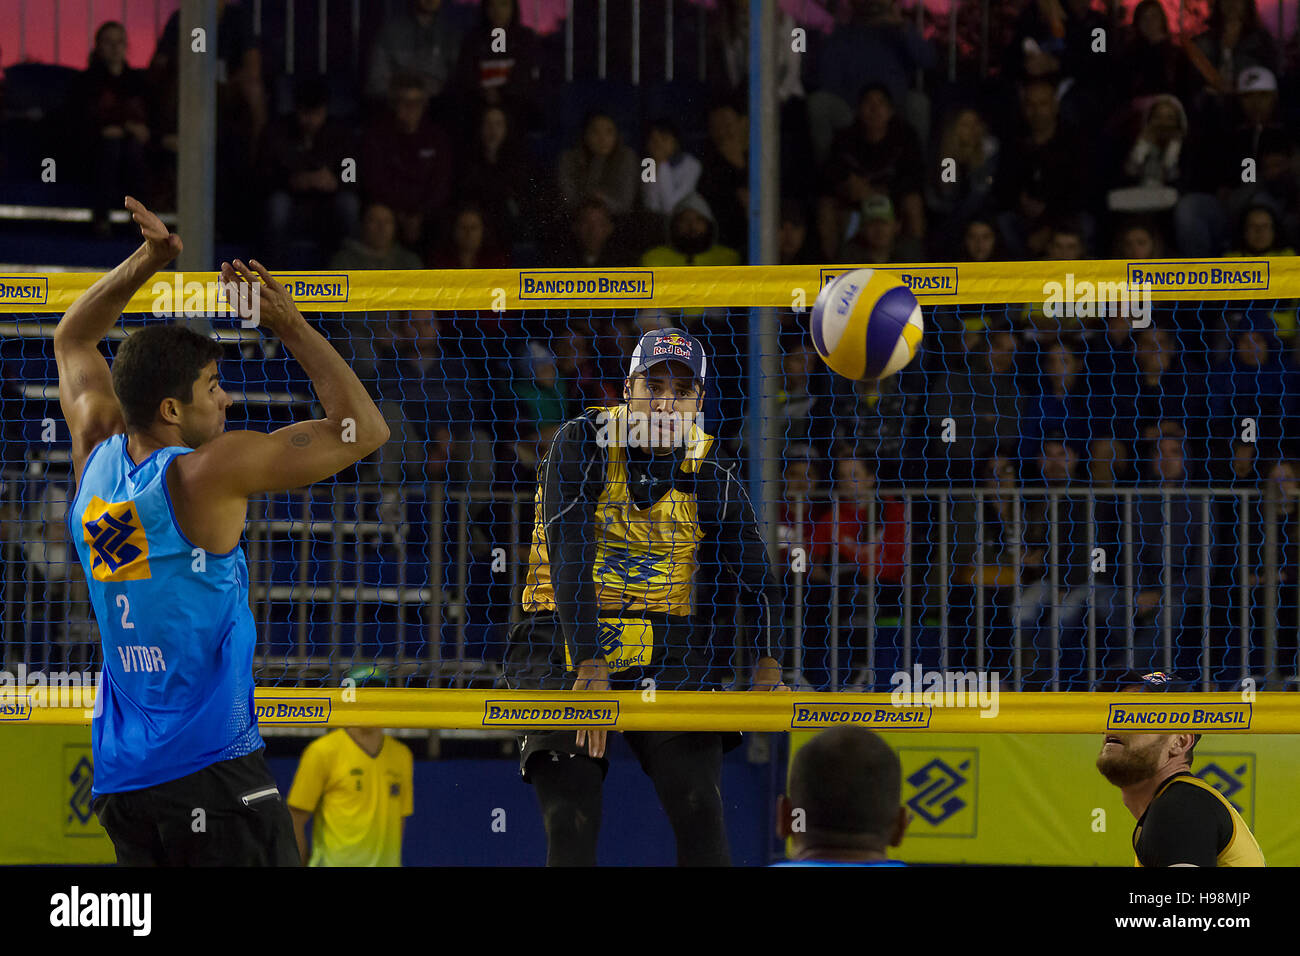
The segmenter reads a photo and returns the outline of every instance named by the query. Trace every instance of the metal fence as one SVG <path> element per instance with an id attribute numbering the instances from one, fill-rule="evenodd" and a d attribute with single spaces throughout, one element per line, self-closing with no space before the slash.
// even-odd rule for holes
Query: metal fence
<path id="1" fill-rule="evenodd" d="M 802 684 L 830 689 L 888 689 L 889 673 L 914 667 L 985 670 L 1008 667 L 1003 679 L 1016 689 L 1087 689 L 1112 672 L 1146 667 L 1139 632 L 1153 633 L 1154 669 L 1175 670 L 1206 688 L 1252 677 L 1274 682 L 1292 679 L 1300 584 L 1282 572 L 1293 561 L 1300 566 L 1300 507 L 1265 488 L 1032 487 L 1000 490 L 973 488 L 885 488 L 867 506 L 864 542 L 880 542 L 884 524 L 876 501 L 902 502 L 905 535 L 901 580 L 881 581 L 879 570 L 857 576 L 836 547 L 817 552 L 795 532 L 781 567 L 788 663 Z M 246 539 L 251 601 L 259 633 L 258 680 L 274 683 L 335 682 L 358 664 L 381 664 L 402 678 L 454 686 L 479 685 L 496 677 L 508 627 L 520 619 L 519 600 L 532 526 L 532 494 L 504 491 L 493 494 L 503 540 L 471 554 L 474 509 L 486 500 L 434 483 L 422 487 L 336 483 L 251 503 Z M 67 504 L 45 492 L 42 473 L 8 480 L 0 510 L 4 660 L 89 665 L 98 655 L 98 636 L 63 518 Z M 834 496 L 824 500 L 790 502 L 796 530 L 816 508 L 831 541 L 840 541 L 846 503 Z M 1155 577 L 1161 595 L 1155 613 L 1143 615 L 1138 597 Z M 1047 529 L 1041 562 L 1033 562 L 1029 525 Z M 697 620 L 728 619 L 733 608 L 697 608 Z M 1086 576 L 1067 563 L 1069 551 L 1087 555 Z M 897 607 L 881 607 L 878 597 L 887 586 L 896 589 Z M 1109 509 L 1117 528 L 1108 538 L 1100 512 Z M 491 569 L 485 585 L 470 582 L 485 564 Z M 828 572 L 820 585 L 808 576 L 813 565 Z M 809 658 L 824 655 L 820 682 Z M 369 572 L 379 564 L 391 569 L 382 581 Z M 1159 503 L 1158 528 L 1152 528 L 1150 503 Z M 471 626 L 492 636 L 471 641 Z M 423 515 L 424 527 L 412 526 L 410 514 Z M 989 570 L 1010 570 L 995 582 Z M 1178 509 L 1193 525 L 1179 525 Z"/>

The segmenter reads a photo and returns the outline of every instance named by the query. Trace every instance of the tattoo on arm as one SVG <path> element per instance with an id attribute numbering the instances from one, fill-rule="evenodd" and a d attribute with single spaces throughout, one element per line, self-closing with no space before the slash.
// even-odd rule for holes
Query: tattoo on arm
<path id="1" fill-rule="evenodd" d="M 291 444 L 297 447 L 304 447 L 312 441 L 311 436 L 305 433 L 297 433 L 291 439 Z"/>

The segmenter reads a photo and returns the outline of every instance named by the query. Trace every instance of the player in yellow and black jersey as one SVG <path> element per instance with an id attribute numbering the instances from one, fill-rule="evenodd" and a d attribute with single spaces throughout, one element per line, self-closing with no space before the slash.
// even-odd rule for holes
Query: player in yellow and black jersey
<path id="1" fill-rule="evenodd" d="M 1266 866 L 1259 844 L 1235 808 L 1220 792 L 1191 773 L 1192 754 L 1201 734 L 1106 734 L 1096 765 L 1109 782 L 1120 788 L 1124 804 L 1137 820 L 1133 835 L 1135 865 L 1142 867 L 1186 866 L 1215 867 Z"/>
<path id="2" fill-rule="evenodd" d="M 782 689 L 775 612 L 777 588 L 753 511 L 733 463 L 720 459 L 715 440 L 697 425 L 708 365 L 700 342 L 680 329 L 664 329 L 644 334 L 633 354 L 624 388 L 625 404 L 609 409 L 592 408 L 561 426 L 540 470 L 532 546 L 523 600 L 524 621 L 512 628 L 504 682 L 513 689 L 644 690 L 651 679 L 656 690 L 716 690 L 730 683 L 737 625 L 734 609 L 714 600 L 721 591 L 739 584 L 750 630 L 740 642 L 752 649 L 753 689 Z M 720 788 L 722 754 L 739 743 L 739 733 L 627 732 L 624 737 L 653 781 L 676 837 L 679 864 L 729 864 Z M 549 865 L 595 865 L 604 775 L 606 730 L 531 732 L 521 738 L 521 774 L 537 791 L 547 831 Z"/>

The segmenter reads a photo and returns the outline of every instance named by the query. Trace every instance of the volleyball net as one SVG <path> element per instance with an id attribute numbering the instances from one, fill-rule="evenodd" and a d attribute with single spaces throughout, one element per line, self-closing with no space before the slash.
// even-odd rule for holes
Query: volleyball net
<path id="1" fill-rule="evenodd" d="M 917 359 L 882 384 L 847 382 L 822 366 L 806 330 L 816 291 L 847 266 L 281 274 L 280 279 L 376 397 L 393 433 L 385 448 L 331 480 L 251 501 L 244 546 L 257 638 L 254 672 L 263 723 L 467 728 L 599 725 L 617 729 L 792 729 L 853 723 L 883 729 L 1025 732 L 1101 731 L 1147 673 L 1164 672 L 1189 693 L 1186 719 L 1144 710 L 1135 730 L 1189 726 L 1231 732 L 1295 732 L 1300 552 L 1300 447 L 1292 423 L 1300 397 L 1299 270 L 1292 259 L 891 265 L 924 305 L 926 332 Z M 625 458 L 606 456 L 607 487 L 590 521 L 605 659 L 619 662 L 609 694 L 554 693 L 574 678 L 554 653 L 520 681 L 510 675 L 511 646 L 560 639 L 533 624 L 548 611 L 537 589 L 534 527 L 539 468 L 563 423 L 591 408 L 620 406 L 631 353 L 643 332 L 671 326 L 696 336 L 709 356 L 698 441 L 731 471 L 746 499 L 719 526 L 733 538 L 751 521 L 765 540 L 743 560 L 712 547 L 693 477 L 661 484 L 653 530 L 629 483 Z M 51 339 L 56 321 L 94 275 L 0 275 L 0 555 L 3 671 L 15 689 L 39 690 L 45 675 L 96 673 L 100 638 L 65 522 L 72 484 Z M 227 314 L 211 274 L 164 274 L 140 292 L 106 344 L 107 357 L 133 328 L 180 319 L 223 342 L 222 385 L 234 399 L 226 427 L 265 430 L 322 414 L 305 374 L 275 339 Z M 757 656 L 774 654 L 794 695 L 744 692 Z M 41 706 L 40 698 L 8 716 L 40 722 L 84 722 L 84 707 Z M 772 581 L 761 602 L 743 579 Z"/>

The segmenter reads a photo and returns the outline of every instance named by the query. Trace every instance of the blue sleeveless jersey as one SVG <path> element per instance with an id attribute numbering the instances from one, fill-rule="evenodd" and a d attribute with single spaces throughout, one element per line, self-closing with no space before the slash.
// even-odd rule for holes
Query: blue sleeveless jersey
<path id="1" fill-rule="evenodd" d="M 181 778 L 213 763 L 250 754 L 263 746 L 254 714 L 252 668 L 256 637 L 249 601 L 247 564 L 240 546 L 224 554 L 205 553 L 186 540 L 176 521 L 165 479 L 170 462 L 193 449 L 178 446 L 159 449 L 137 466 L 129 459 L 126 434 L 117 434 L 94 447 L 68 513 L 69 529 L 85 573 L 102 640 L 103 674 L 92 732 L 95 794 L 135 790 Z"/>

